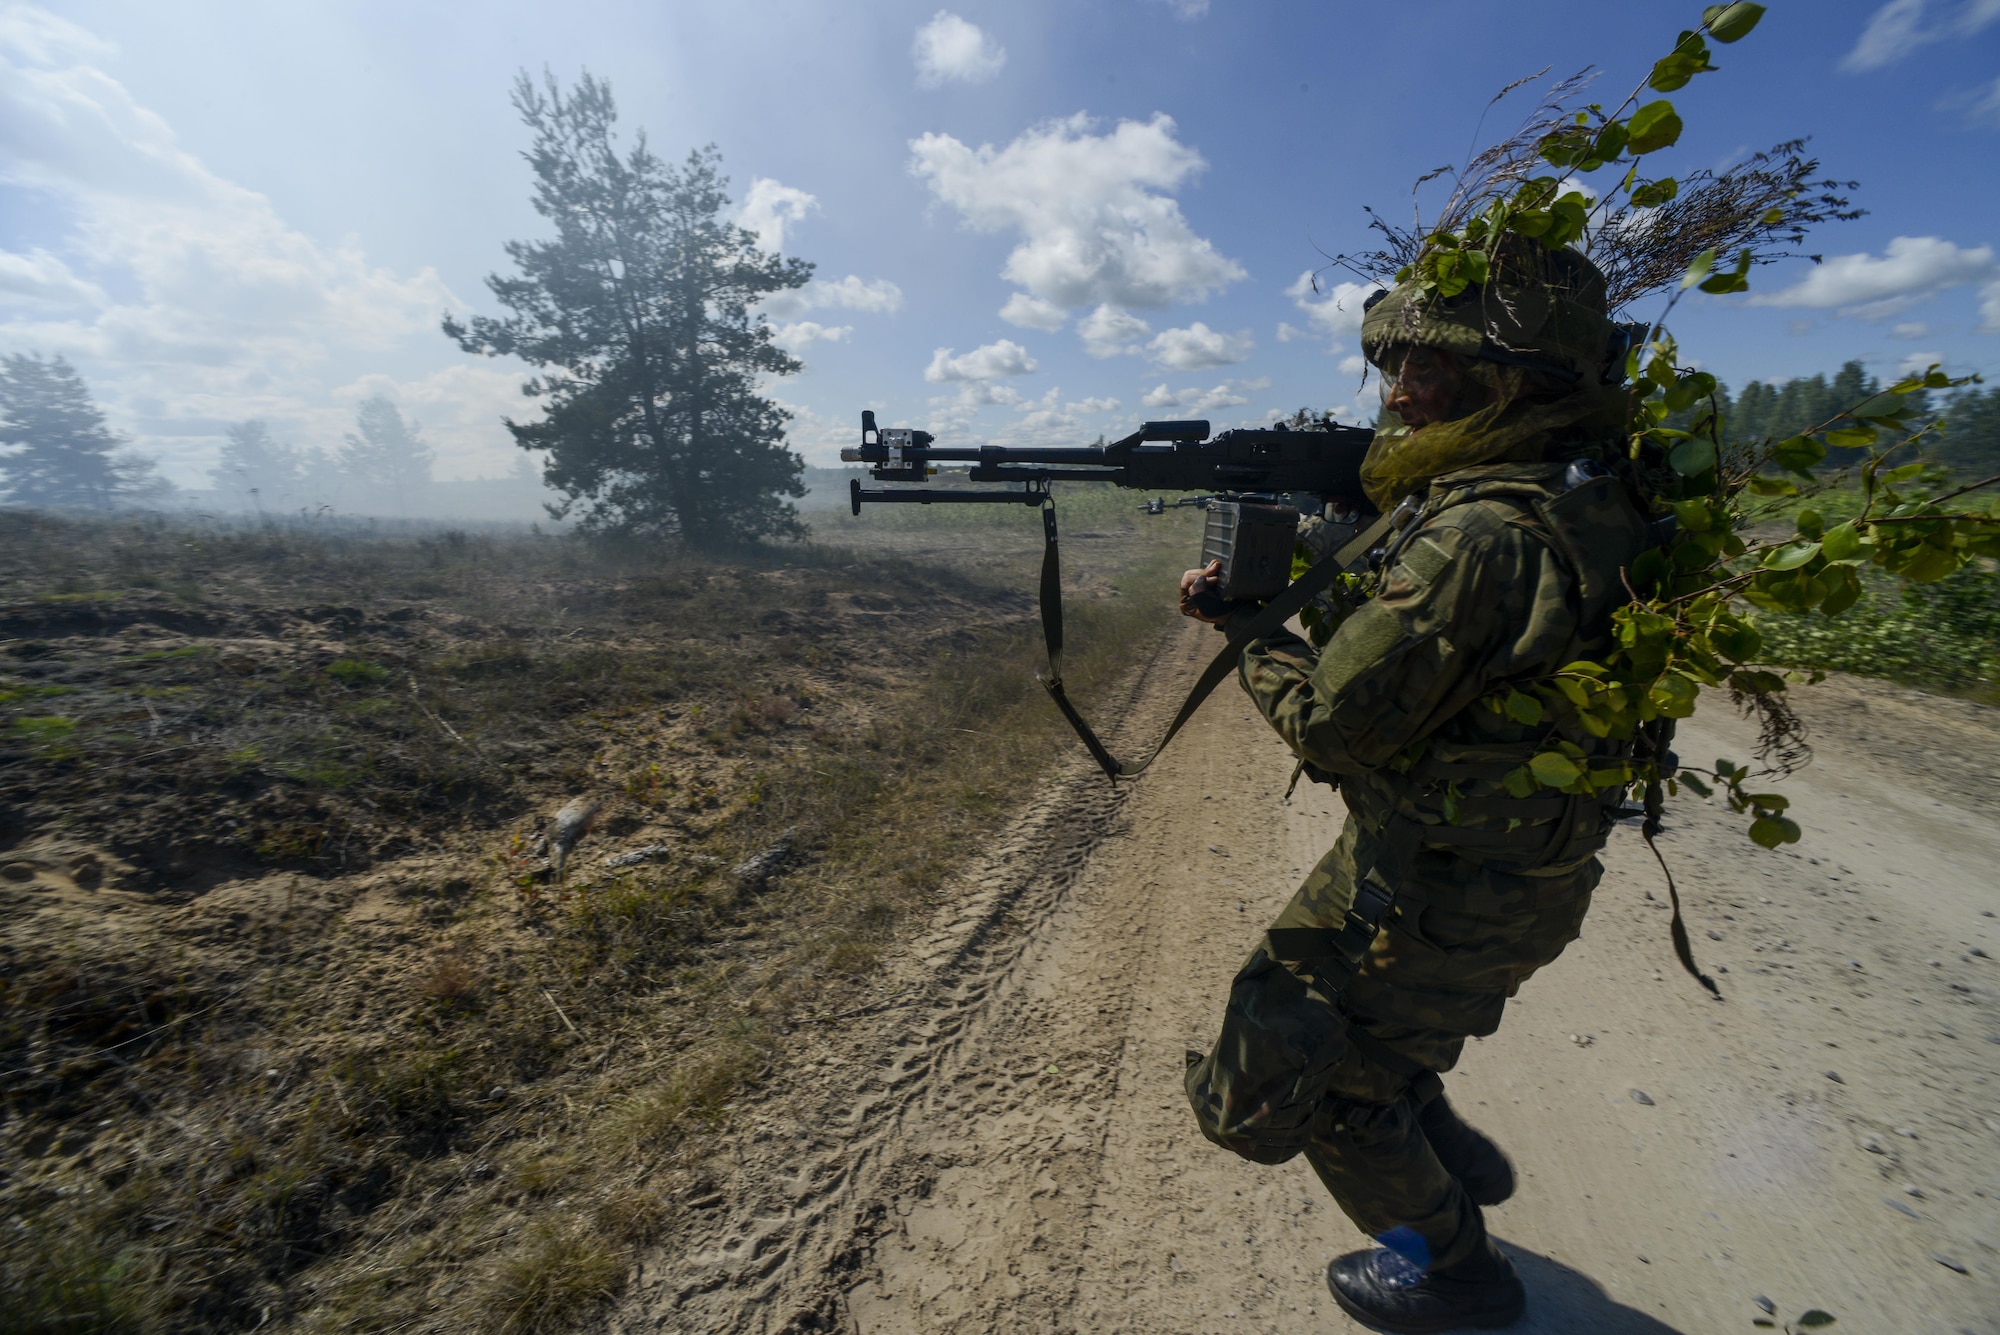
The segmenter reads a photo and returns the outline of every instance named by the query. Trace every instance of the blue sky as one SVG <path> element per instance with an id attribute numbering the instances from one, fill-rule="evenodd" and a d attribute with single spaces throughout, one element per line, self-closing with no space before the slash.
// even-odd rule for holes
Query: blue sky
<path id="1" fill-rule="evenodd" d="M 524 367 L 461 355 L 435 328 L 442 311 L 492 311 L 482 278 L 504 264 L 503 242 L 539 234 L 506 89 L 518 68 L 608 77 L 627 125 L 671 157 L 711 141 L 720 148 L 747 223 L 818 266 L 819 284 L 769 313 L 809 369 L 772 387 L 798 414 L 793 443 L 815 464 L 852 439 L 861 407 L 964 440 L 1081 441 L 1150 416 L 1205 416 L 1229 426 L 1307 405 L 1360 413 L 1353 332 L 1359 305 L 1301 294 L 1297 282 L 1329 253 L 1365 243 L 1363 204 L 1405 213 L 1416 174 L 1461 160 L 1490 94 L 1521 74 L 1596 66 L 1614 103 L 1699 12 L 1699 4 L 1410 0 L 1402 5 L 1115 0 L 841 4 L 817 0 L 422 3 L 87 2 L 0 8 L 0 350 L 62 351 L 84 371 L 118 426 L 183 484 L 201 485 L 227 422 L 258 416 L 301 445 L 334 446 L 361 397 L 386 392 L 424 424 L 445 476 L 502 475 L 517 458 L 498 417 L 534 409 L 516 393 Z M 2000 0 L 1778 0 L 1757 32 L 1676 97 L 1689 128 L 1673 159 L 1684 172 L 1801 134 L 1870 214 L 1813 239 L 1828 261 L 1762 270 L 1750 297 L 1698 298 L 1674 314 L 1684 352 L 1733 383 L 1810 373 L 1858 356 L 1884 376 L 1913 360 L 2000 373 Z M 1489 133 L 1528 110 L 1510 101 L 1490 114 Z"/>

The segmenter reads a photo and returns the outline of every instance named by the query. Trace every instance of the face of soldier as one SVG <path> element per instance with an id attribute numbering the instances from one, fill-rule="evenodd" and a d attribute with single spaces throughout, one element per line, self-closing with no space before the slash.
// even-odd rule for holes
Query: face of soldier
<path id="1" fill-rule="evenodd" d="M 1452 352 L 1420 346 L 1387 349 L 1380 365 L 1383 403 L 1411 429 L 1466 416 L 1493 401 L 1492 391 L 1464 374 L 1462 360 Z"/>

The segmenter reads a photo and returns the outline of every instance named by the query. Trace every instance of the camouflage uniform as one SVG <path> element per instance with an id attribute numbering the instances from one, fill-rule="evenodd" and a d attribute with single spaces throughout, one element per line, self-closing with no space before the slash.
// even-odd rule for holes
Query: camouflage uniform
<path id="1" fill-rule="evenodd" d="M 1610 611 L 1625 600 L 1620 571 L 1651 543 L 1651 533 L 1617 481 L 1565 471 L 1576 442 L 1550 440 L 1547 462 L 1489 464 L 1449 473 L 1431 482 L 1420 513 L 1391 543 L 1379 593 L 1346 620 L 1320 652 L 1285 630 L 1246 645 L 1241 670 L 1243 687 L 1315 777 L 1339 781 L 1350 814 L 1342 834 L 1272 926 L 1330 928 L 1340 924 L 1393 812 L 1422 823 L 1423 837 L 1413 863 L 1395 879 L 1396 905 L 1344 996 L 1351 1023 L 1379 1045 L 1376 1057 L 1354 1047 L 1340 1060 L 1305 1153 L 1344 1212 L 1371 1236 L 1402 1226 L 1423 1236 L 1433 1269 L 1451 1266 L 1484 1244 L 1481 1216 L 1419 1130 L 1411 1074 L 1382 1064 L 1379 1047 L 1430 1072 L 1451 1070 L 1467 1036 L 1494 1033 L 1508 996 L 1575 938 L 1601 870 L 1596 860 L 1622 789 L 1599 798 L 1553 794 L 1511 798 L 1500 782 L 1553 733 L 1600 757 L 1620 754 L 1559 708 L 1529 727 L 1483 700 L 1499 685 L 1530 680 L 1609 648 Z"/>

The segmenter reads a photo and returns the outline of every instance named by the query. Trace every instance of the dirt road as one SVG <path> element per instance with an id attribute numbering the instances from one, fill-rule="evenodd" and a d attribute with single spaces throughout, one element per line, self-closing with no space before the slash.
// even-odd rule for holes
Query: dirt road
<path id="1" fill-rule="evenodd" d="M 1210 1041 L 1229 975 L 1339 827 L 1340 802 L 1319 787 L 1280 804 L 1288 757 L 1237 692 L 1225 687 L 1153 772 L 1115 794 L 1080 769 L 1050 791 L 952 894 L 928 936 L 885 970 L 874 1010 L 796 1027 L 794 1050 L 685 1208 L 698 1243 L 648 1258 L 611 1326 L 620 1331 L 1090 1332 L 1335 1331 L 1353 1329 L 1326 1296 L 1325 1260 L 1361 1242 L 1301 1162 L 1260 1169 L 1208 1147 L 1195 1132 L 1179 1085 L 1183 1050 Z M 1786 786 L 1808 835 L 1793 850 L 1757 850 L 1728 813 L 1684 800 L 1663 843 L 1685 892 L 1698 956 L 1715 971 L 1726 1000 L 1710 1001 L 1672 962 L 1662 879 L 1633 831 L 1619 830 L 1584 938 L 1522 992 L 1497 1037 L 1473 1044 L 1447 1084 L 1459 1108 L 1508 1147 L 1523 1172 L 1519 1195 L 1489 1218 L 1529 1284 L 1529 1332 L 1747 1331 L 1765 1295 L 1784 1319 L 1820 1306 L 1847 1331 L 2000 1332 L 2000 890 L 2000 723 L 1992 711 L 1866 683 L 1835 682 L 1800 693 L 1820 759 Z M 1214 641 L 1191 625 L 1150 666 L 1127 737 L 1150 735 Z M 1685 754 L 1746 758 L 1749 732 L 1721 707 L 1682 732 Z"/>

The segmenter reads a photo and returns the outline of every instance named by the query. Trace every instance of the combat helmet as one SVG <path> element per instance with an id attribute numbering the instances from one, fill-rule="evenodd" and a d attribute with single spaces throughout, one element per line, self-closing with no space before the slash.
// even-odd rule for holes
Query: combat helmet
<path id="1" fill-rule="evenodd" d="M 1425 292 L 1413 278 L 1369 299 L 1361 332 L 1362 354 L 1378 366 L 1397 347 L 1429 346 L 1483 361 L 1533 371 L 1575 388 L 1616 381 L 1628 335 L 1608 314 L 1606 277 L 1588 258 L 1568 247 L 1552 249 L 1528 238 L 1510 234 L 1503 237 L 1490 262 L 1488 280 L 1447 297 Z"/>

